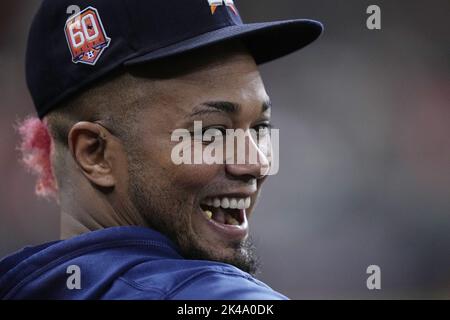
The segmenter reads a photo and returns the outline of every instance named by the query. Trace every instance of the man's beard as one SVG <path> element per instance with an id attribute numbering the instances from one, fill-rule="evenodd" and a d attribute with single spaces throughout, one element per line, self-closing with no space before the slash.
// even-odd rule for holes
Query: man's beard
<path id="1" fill-rule="evenodd" d="M 181 255 L 187 259 L 216 261 L 230 264 L 244 271 L 254 275 L 258 273 L 260 264 L 251 236 L 244 240 L 232 244 L 234 255 L 225 257 L 218 254 L 210 248 L 201 245 L 191 232 L 185 232 L 190 229 L 188 226 L 189 219 L 184 215 L 179 215 L 184 205 L 180 200 L 176 201 L 171 195 L 168 187 L 152 185 L 153 187 L 149 185 L 148 181 L 159 181 L 158 179 L 152 178 L 146 179 L 143 173 L 148 172 L 142 162 L 138 158 L 129 159 L 129 194 L 130 200 L 139 214 L 143 217 L 149 226 L 153 229 L 165 235 L 178 246 Z"/>
<path id="2" fill-rule="evenodd" d="M 259 272 L 260 262 L 256 253 L 256 248 L 250 236 L 248 238 L 238 243 L 234 244 L 234 253 L 232 257 L 219 257 L 213 250 L 200 246 L 196 241 L 190 241 L 187 236 L 185 240 L 190 242 L 187 248 L 183 250 L 183 256 L 188 259 L 205 260 L 217 261 L 233 265 L 238 268 L 250 274 L 255 275 Z"/>

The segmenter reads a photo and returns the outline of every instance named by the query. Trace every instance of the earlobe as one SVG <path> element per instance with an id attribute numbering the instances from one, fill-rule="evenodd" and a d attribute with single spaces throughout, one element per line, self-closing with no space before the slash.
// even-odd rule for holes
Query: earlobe
<path id="1" fill-rule="evenodd" d="M 114 187 L 115 183 L 115 178 L 113 172 L 114 160 L 109 156 L 109 152 L 110 145 L 113 141 L 112 135 L 103 127 L 97 124 L 90 122 L 77 122 L 71 129 L 68 136 L 68 144 L 72 156 L 86 178 L 99 187 L 108 188 Z"/>

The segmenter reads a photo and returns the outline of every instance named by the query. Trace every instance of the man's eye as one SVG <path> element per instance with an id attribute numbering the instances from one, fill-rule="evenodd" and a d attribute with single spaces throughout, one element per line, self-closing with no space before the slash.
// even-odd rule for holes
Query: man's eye
<path id="1" fill-rule="evenodd" d="M 226 135 L 226 129 L 221 127 L 211 127 L 203 130 L 203 135 L 208 135 L 213 136 L 224 135 L 222 136 Z"/>
<path id="2" fill-rule="evenodd" d="M 209 128 L 204 128 L 202 132 L 202 141 L 207 144 L 212 142 L 221 137 L 225 137 L 227 133 L 226 132 L 226 128 L 222 127 L 207 127 Z"/>
<path id="3" fill-rule="evenodd" d="M 271 124 L 269 123 L 261 123 L 263 124 L 259 124 L 252 128 L 256 131 L 256 135 L 259 137 L 264 137 L 268 135 L 270 135 Z"/>

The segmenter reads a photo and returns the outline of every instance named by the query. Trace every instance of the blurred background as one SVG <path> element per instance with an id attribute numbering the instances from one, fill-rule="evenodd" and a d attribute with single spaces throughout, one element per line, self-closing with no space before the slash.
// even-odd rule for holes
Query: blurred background
<path id="1" fill-rule="evenodd" d="M 326 32 L 318 41 L 301 51 L 261 67 L 266 86 L 274 104 L 273 116 L 274 124 L 280 131 L 280 172 L 268 180 L 251 224 L 263 265 L 259 278 L 292 299 L 409 298 L 450 298 L 450 2 L 446 0 L 403 0 L 399 1 L 327 0 L 235 0 L 245 21 L 250 22 L 296 18 L 312 18 L 324 22 Z M 34 196 L 34 180 L 19 163 L 18 140 L 13 124 L 35 111 L 25 84 L 24 57 L 28 28 L 40 1 L 4 1 L 0 14 L 0 174 L 4 183 L 0 185 L 0 258 L 26 245 L 33 245 L 59 238 L 59 215 L 57 205 Z M 381 7 L 381 30 L 367 30 L 366 25 L 366 9 L 371 3 Z M 368 290 L 366 286 L 366 268 L 373 263 L 381 268 L 381 290 Z"/>

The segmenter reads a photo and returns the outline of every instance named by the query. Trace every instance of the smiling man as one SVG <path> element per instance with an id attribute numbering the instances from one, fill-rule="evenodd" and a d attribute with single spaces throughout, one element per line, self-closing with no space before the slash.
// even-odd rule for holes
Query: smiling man
<path id="1" fill-rule="evenodd" d="M 72 1 L 44 0 L 32 24 L 27 50 L 27 80 L 39 117 L 27 119 L 20 129 L 24 139 L 22 146 L 25 163 L 39 173 L 38 193 L 55 198 L 61 209 L 61 240 L 34 247 L 28 247 L 2 260 L 0 264 L 0 298 L 7 299 L 282 299 L 287 298 L 251 276 L 257 269 L 257 261 L 249 234 L 249 225 L 260 190 L 271 164 L 267 152 L 260 142 L 267 137 L 270 124 L 271 103 L 256 66 L 304 47 L 320 35 L 322 28 L 317 21 L 299 20 L 243 25 L 233 0 L 222 3 L 203 0 L 175 1 L 121 1 L 115 0 L 81 1 L 74 7 Z M 221 163 L 175 163 L 172 154 L 178 143 L 171 138 L 177 129 L 190 133 L 192 144 L 181 152 L 203 151 L 232 129 L 246 132 L 244 159 L 250 154 L 257 155 L 257 162 L 225 161 Z M 201 123 L 200 133 L 195 124 Z M 68 9 L 76 11 L 67 16 Z"/>

